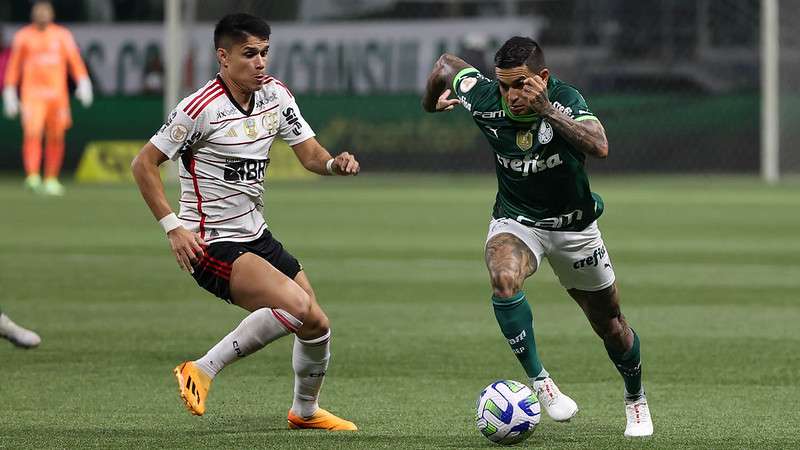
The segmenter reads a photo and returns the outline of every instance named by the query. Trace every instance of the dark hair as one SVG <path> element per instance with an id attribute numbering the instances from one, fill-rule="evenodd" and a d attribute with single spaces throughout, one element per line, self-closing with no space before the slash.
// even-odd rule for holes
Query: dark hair
<path id="1" fill-rule="evenodd" d="M 224 16 L 216 25 L 214 32 L 214 42 L 215 48 L 224 48 L 229 49 L 232 44 L 244 41 L 248 35 L 263 39 L 269 39 L 271 32 L 270 26 L 262 18 L 244 13 L 237 13 Z"/>
<path id="2" fill-rule="evenodd" d="M 497 68 L 506 69 L 525 65 L 536 73 L 545 67 L 545 63 L 543 51 L 537 42 L 532 39 L 527 37 L 515 36 L 506 41 L 500 49 L 496 53 L 494 61 Z"/>

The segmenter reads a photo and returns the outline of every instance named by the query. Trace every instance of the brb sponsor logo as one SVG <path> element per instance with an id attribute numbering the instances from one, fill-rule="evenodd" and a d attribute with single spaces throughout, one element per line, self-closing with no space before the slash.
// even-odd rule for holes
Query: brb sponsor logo
<path id="1" fill-rule="evenodd" d="M 503 167 L 514 171 L 522 173 L 523 176 L 528 176 L 529 174 L 541 172 L 558 166 L 563 163 L 558 153 L 550 156 L 545 160 L 539 160 L 539 155 L 528 155 L 521 159 L 514 159 L 505 157 L 499 154 L 496 154 L 497 160 Z"/>
<path id="2" fill-rule="evenodd" d="M 263 180 L 264 174 L 269 161 L 270 160 L 227 159 L 224 168 L 223 177 L 225 181 L 250 181 Z"/>
<path id="3" fill-rule="evenodd" d="M 595 267 L 599 265 L 601 260 L 606 257 L 606 248 L 602 246 L 594 250 L 592 255 L 580 260 L 578 260 L 573 263 L 573 268 L 576 270 L 586 267 Z"/>

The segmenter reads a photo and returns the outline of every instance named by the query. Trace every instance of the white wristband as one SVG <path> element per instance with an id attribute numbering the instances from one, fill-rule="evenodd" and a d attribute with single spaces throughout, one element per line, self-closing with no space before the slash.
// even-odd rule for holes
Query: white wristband
<path id="1" fill-rule="evenodd" d="M 165 233 L 168 233 L 173 230 L 183 225 L 174 213 L 171 213 L 159 220 L 159 224 L 163 227 Z"/>
<path id="2" fill-rule="evenodd" d="M 326 169 L 329 174 L 334 175 L 333 167 L 332 167 L 334 162 L 334 158 L 332 158 L 328 160 L 326 164 Z"/>

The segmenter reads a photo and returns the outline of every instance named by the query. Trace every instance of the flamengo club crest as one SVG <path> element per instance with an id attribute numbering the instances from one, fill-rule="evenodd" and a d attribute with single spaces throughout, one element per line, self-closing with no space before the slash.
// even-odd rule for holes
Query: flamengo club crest
<path id="1" fill-rule="evenodd" d="M 277 133 L 278 129 L 278 117 L 277 112 L 268 112 L 262 116 L 262 125 L 268 134 L 273 134 Z"/>
<path id="2" fill-rule="evenodd" d="M 538 139 L 541 144 L 545 144 L 549 143 L 552 139 L 554 134 L 552 127 L 546 120 L 542 120 L 539 128 L 538 135 Z"/>
<path id="3" fill-rule="evenodd" d="M 254 118 L 247 118 L 244 123 L 244 128 L 246 136 L 252 139 L 256 138 L 257 134 L 256 126 L 256 122 Z"/>
<path id="4" fill-rule="evenodd" d="M 528 151 L 533 145 L 533 135 L 530 130 L 519 130 L 516 135 L 516 143 L 519 148 L 523 151 Z"/>

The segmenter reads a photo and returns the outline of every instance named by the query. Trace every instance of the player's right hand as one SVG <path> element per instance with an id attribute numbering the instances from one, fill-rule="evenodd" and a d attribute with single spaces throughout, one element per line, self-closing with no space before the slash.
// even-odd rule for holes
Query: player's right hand
<path id="1" fill-rule="evenodd" d="M 204 249 L 207 245 L 200 235 L 190 231 L 181 226 L 170 231 L 167 235 L 171 248 L 180 268 L 190 273 L 194 273 L 193 265 L 197 263 L 204 253 Z"/>
<path id="2" fill-rule="evenodd" d="M 454 106 L 461 103 L 458 99 L 448 99 L 452 90 L 447 89 L 438 97 L 436 107 L 436 112 L 440 112 L 449 111 L 453 110 Z"/>

